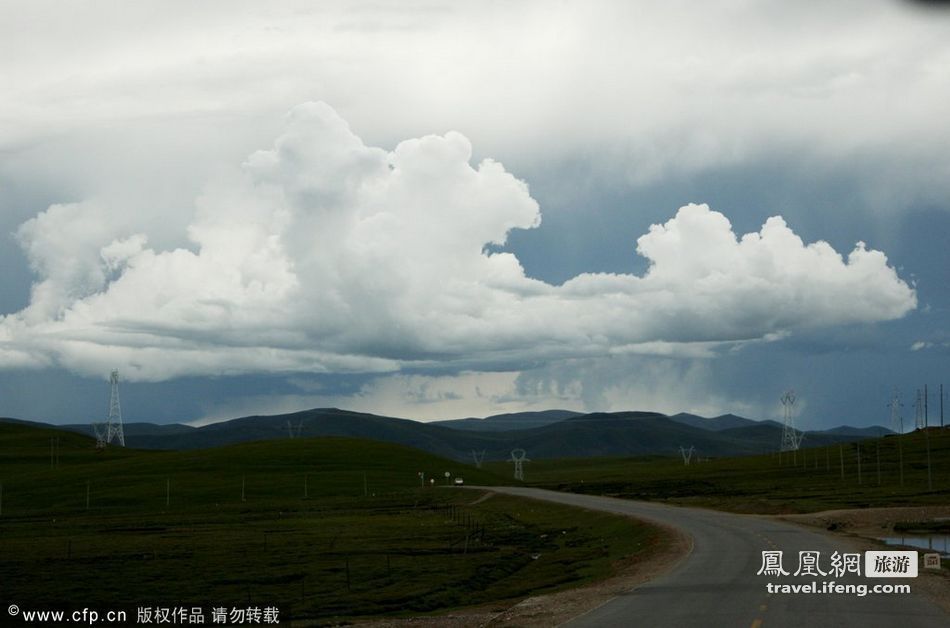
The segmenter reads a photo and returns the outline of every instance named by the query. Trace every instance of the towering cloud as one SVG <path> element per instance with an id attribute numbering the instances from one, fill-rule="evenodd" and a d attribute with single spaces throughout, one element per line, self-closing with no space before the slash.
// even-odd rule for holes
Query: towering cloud
<path id="1" fill-rule="evenodd" d="M 186 228 L 190 246 L 172 250 L 153 249 L 133 217 L 116 208 L 93 202 L 54 206 L 22 225 L 17 235 L 36 275 L 29 307 L 0 319 L 0 367 L 59 364 L 81 373 L 102 373 L 118 365 L 130 379 L 159 380 L 178 376 L 260 372 L 387 372 L 413 365 L 486 371 L 564 357 L 600 356 L 615 352 L 709 352 L 718 345 L 777 337 L 802 328 L 897 319 L 916 306 L 916 294 L 888 264 L 885 255 L 859 244 L 845 259 L 824 242 L 806 244 L 778 217 L 770 218 L 759 232 L 737 237 L 726 217 L 704 205 L 687 205 L 665 224 L 655 225 L 637 241 L 637 252 L 651 262 L 646 274 L 583 274 L 557 286 L 529 278 L 514 254 L 494 251 L 488 245 L 504 245 L 510 230 L 537 228 L 542 216 L 526 185 L 489 158 L 473 167 L 470 141 L 457 132 L 406 140 L 390 152 L 367 146 L 328 105 L 310 102 L 294 109 L 274 147 L 253 153 L 236 174 L 206 187 Z"/>

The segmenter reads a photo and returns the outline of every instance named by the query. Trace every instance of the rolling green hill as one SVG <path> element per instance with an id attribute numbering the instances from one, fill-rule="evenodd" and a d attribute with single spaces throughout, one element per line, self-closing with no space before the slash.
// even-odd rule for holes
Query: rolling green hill
<path id="1" fill-rule="evenodd" d="M 705 460 L 698 454 L 687 467 L 680 457 L 659 457 L 535 460 L 525 466 L 525 482 L 542 488 L 709 507 L 740 512 L 765 513 L 799 513 L 841 508 L 857 508 L 950 503 L 950 431 L 949 427 L 861 441 L 803 448 L 797 452 Z M 485 466 L 501 474 L 507 471 L 506 465 L 494 461 Z"/>
<path id="2" fill-rule="evenodd" d="M 486 431 L 503 431 L 528 429 L 552 424 L 570 418 L 583 415 L 583 413 L 565 410 L 552 409 L 544 411 L 509 413 L 494 415 L 483 418 L 470 418 L 435 421 L 429 424 L 463 430 Z"/>
<path id="3" fill-rule="evenodd" d="M 420 614 L 468 605 L 502 601 L 588 582 L 609 575 L 620 559 L 654 550 L 661 538 L 658 530 L 628 519 L 559 506 L 429 484 L 430 477 L 445 485 L 445 471 L 470 483 L 495 484 L 500 477 L 405 446 L 348 438 L 300 438 L 247 443 L 202 450 L 148 451 L 112 447 L 96 451 L 93 439 L 73 433 L 8 422 L 0 424 L 0 600 L 17 602 L 22 608 L 123 609 L 135 617 L 137 607 L 259 607 L 276 606 L 282 619 L 293 618 L 322 625 L 382 614 Z"/>
<path id="4" fill-rule="evenodd" d="M 246 497 L 258 494 L 273 500 L 324 496 L 360 496 L 366 493 L 386 493 L 420 487 L 420 472 L 444 485 L 446 472 L 477 484 L 490 485 L 498 482 L 497 476 L 408 447 L 375 441 L 335 437 L 288 439 L 246 443 L 202 450 L 168 451 L 138 450 L 116 447 L 97 450 L 93 439 L 72 432 L 44 429 L 22 424 L 0 423 L 0 481 L 4 482 L 3 510 L 6 515 L 85 509 L 87 491 L 91 509 L 150 504 L 158 509 L 174 497 L 175 506 L 202 508 L 210 503 L 225 504 L 240 502 L 242 486 Z"/>

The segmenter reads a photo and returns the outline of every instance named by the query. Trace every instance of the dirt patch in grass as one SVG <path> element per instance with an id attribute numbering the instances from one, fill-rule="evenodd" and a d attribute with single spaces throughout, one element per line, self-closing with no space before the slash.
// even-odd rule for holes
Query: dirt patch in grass
<path id="1" fill-rule="evenodd" d="M 885 535 L 893 531 L 895 525 L 912 522 L 928 522 L 940 519 L 950 518 L 950 505 L 943 506 L 924 506 L 829 510 L 821 512 L 780 516 L 784 520 L 823 528 L 830 531 L 844 532 L 866 537 L 875 537 Z"/>
<path id="2" fill-rule="evenodd" d="M 687 556 L 693 548 L 690 537 L 670 527 L 658 526 L 662 533 L 657 536 L 657 541 L 651 548 L 636 555 L 616 562 L 613 575 L 593 584 L 549 594 L 533 596 L 505 605 L 495 604 L 466 609 L 436 616 L 373 620 L 359 624 L 382 628 L 402 628 L 406 626 L 464 628 L 475 627 L 516 626 L 530 628 L 554 626 L 590 611 L 614 598 L 666 573 Z"/>

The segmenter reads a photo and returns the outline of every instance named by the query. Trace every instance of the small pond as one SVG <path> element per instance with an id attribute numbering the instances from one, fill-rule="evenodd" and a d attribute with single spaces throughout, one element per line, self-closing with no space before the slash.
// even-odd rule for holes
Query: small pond
<path id="1" fill-rule="evenodd" d="M 950 558 L 950 534 L 943 533 L 925 534 L 916 534 L 900 535 L 895 532 L 894 536 L 883 537 L 879 537 L 880 540 L 889 545 L 899 545 L 917 548 L 923 550 L 931 550 L 939 553 L 944 557 Z"/>

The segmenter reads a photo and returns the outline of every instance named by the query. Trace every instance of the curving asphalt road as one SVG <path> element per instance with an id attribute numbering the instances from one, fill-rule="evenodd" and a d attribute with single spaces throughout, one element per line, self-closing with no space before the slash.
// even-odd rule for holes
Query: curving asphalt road
<path id="1" fill-rule="evenodd" d="M 913 593 L 914 578 L 891 579 L 869 578 L 862 577 L 775 577 L 756 575 L 762 565 L 762 550 L 783 550 L 783 568 L 793 574 L 798 567 L 798 551 L 821 551 L 819 567 L 826 572 L 832 552 L 858 552 L 846 541 L 768 518 L 594 496 L 518 487 L 491 487 L 492 491 L 630 516 L 675 527 L 691 535 L 694 546 L 690 554 L 666 575 L 641 585 L 564 624 L 570 628 L 603 627 L 720 627 L 765 628 L 773 627 L 948 628 L 950 617 L 922 595 Z M 911 594 L 868 594 L 862 598 L 852 594 L 796 594 L 768 593 L 766 583 L 799 584 L 817 581 L 818 587 L 833 580 L 843 584 L 911 584 Z"/>

